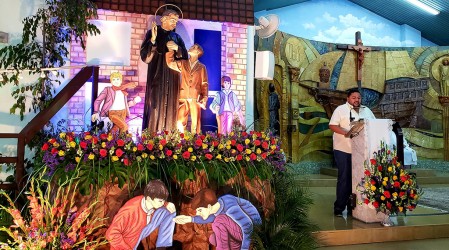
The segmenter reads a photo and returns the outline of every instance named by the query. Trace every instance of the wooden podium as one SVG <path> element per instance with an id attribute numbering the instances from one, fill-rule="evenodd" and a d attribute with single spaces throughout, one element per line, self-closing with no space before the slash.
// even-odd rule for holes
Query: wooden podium
<path id="1" fill-rule="evenodd" d="M 353 194 L 356 194 L 357 205 L 353 211 L 353 217 L 361 221 L 368 223 L 377 222 L 381 222 L 386 216 L 382 213 L 377 213 L 374 207 L 370 207 L 364 203 L 361 194 L 356 189 L 357 185 L 360 184 L 364 175 L 364 163 L 369 161 L 373 156 L 373 153 L 378 151 L 380 147 L 380 142 L 384 141 L 387 145 L 391 144 L 392 129 L 393 121 L 389 119 L 368 119 L 355 122 L 360 124 L 354 124 L 353 128 L 358 128 L 351 131 L 352 140 L 352 190 Z M 363 203 L 360 206 L 359 203 Z"/>

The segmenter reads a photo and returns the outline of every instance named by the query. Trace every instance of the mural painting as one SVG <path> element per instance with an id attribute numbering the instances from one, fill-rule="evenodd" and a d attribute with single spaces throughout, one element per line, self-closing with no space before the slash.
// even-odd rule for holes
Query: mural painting
<path id="1" fill-rule="evenodd" d="M 449 148 L 443 144 L 443 132 L 448 126 L 443 124 L 443 107 L 446 103 L 444 88 L 446 81 L 448 47 L 370 47 L 363 44 L 360 34 L 356 34 L 356 45 L 346 45 L 318 42 L 297 37 L 278 31 L 275 36 L 268 39 L 256 39 L 255 50 L 271 50 L 275 55 L 275 73 L 273 82 L 281 100 L 280 118 L 281 128 L 280 137 L 284 143 L 283 148 L 293 162 L 331 158 L 332 148 L 332 132 L 328 129 L 329 118 L 335 108 L 346 101 L 346 91 L 353 88 L 361 88 L 364 104 L 372 110 L 377 118 L 388 118 L 397 121 L 403 129 L 404 135 L 411 147 L 417 151 L 418 156 L 429 158 L 445 158 L 445 153 Z M 257 129 L 268 129 L 268 107 L 267 102 L 269 81 L 258 80 L 255 85 L 257 105 L 256 109 Z"/>

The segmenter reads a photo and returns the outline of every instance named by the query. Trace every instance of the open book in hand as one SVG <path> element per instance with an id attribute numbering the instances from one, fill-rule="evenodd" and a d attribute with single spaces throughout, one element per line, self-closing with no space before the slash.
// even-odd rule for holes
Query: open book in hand
<path id="1" fill-rule="evenodd" d="M 364 127 L 364 121 L 363 119 L 359 119 L 361 120 L 351 122 L 350 125 L 351 125 L 351 129 L 345 134 L 345 137 L 353 138 L 359 135 L 359 133 Z"/>

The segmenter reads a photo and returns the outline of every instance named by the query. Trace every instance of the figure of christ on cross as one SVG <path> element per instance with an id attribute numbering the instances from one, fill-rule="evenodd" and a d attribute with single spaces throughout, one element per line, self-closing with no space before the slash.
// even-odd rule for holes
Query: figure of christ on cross
<path id="1" fill-rule="evenodd" d="M 370 47 L 364 46 L 361 38 L 361 34 L 358 30 L 355 35 L 355 37 L 356 45 L 337 45 L 337 48 L 340 49 L 354 50 L 357 54 L 357 79 L 359 91 L 361 91 L 362 71 L 362 66 L 364 62 L 364 53 L 367 52 L 372 51 L 379 50 L 378 48 L 374 47 Z"/>

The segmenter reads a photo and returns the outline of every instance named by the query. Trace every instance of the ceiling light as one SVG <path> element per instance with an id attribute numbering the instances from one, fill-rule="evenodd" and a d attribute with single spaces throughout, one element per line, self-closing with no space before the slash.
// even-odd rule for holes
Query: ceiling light
<path id="1" fill-rule="evenodd" d="M 435 15 L 437 15 L 441 12 L 425 4 L 418 0 L 407 0 L 407 1 L 416 6 L 422 9 L 423 10 L 427 11 L 429 13 Z"/>

